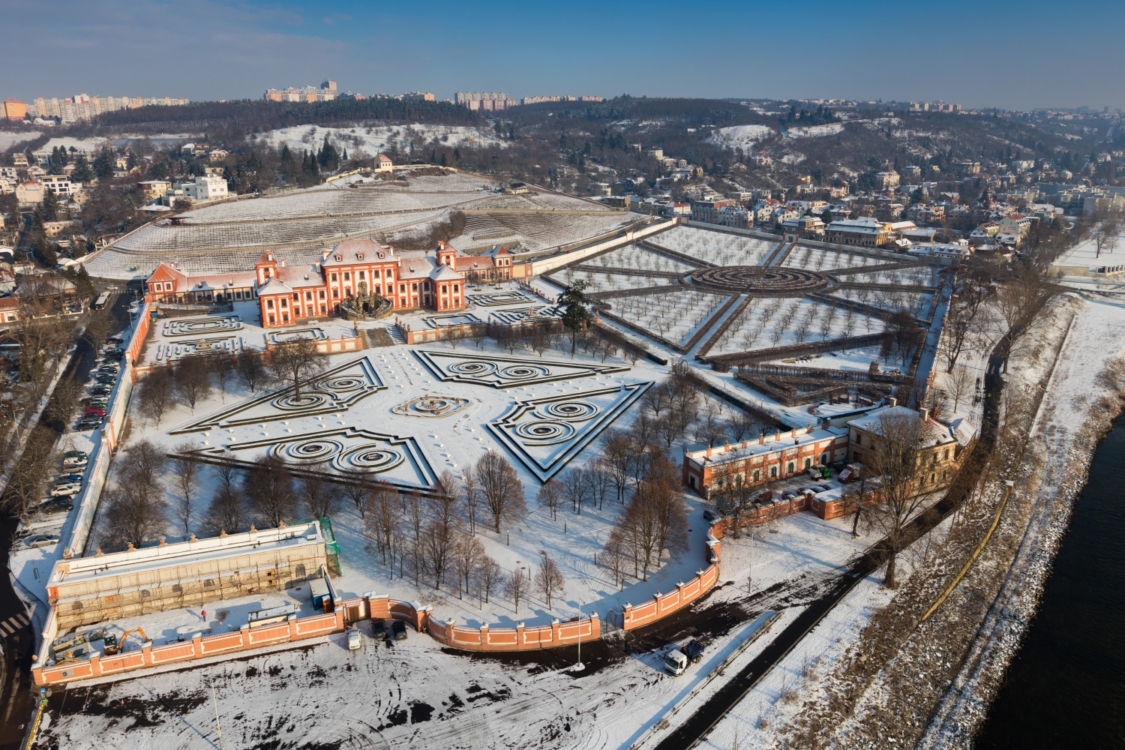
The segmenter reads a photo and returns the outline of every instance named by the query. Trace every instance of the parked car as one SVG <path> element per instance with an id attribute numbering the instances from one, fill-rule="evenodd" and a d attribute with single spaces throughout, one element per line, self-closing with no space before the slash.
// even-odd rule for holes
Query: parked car
<path id="1" fill-rule="evenodd" d="M 362 633 L 357 629 L 352 629 L 348 631 L 347 642 L 347 646 L 349 650 L 358 650 L 362 648 L 363 644 L 363 640 Z"/>
<path id="2" fill-rule="evenodd" d="M 385 621 L 381 620 L 373 620 L 373 638 L 377 640 L 385 640 L 387 636 L 387 631 Z"/>
<path id="3" fill-rule="evenodd" d="M 95 381 L 97 383 L 106 385 L 110 385 L 116 382 L 116 377 L 114 376 L 101 374 L 96 376 Z"/>
<path id="4" fill-rule="evenodd" d="M 73 482 L 71 483 L 57 484 L 53 486 L 50 493 L 51 497 L 58 497 L 71 496 L 77 494 L 81 489 L 81 483 Z"/>
<path id="5" fill-rule="evenodd" d="M 79 473 L 68 473 L 60 475 L 56 478 L 55 483 L 60 484 L 70 482 L 75 482 L 80 483 L 84 481 L 84 475 Z"/>
<path id="6" fill-rule="evenodd" d="M 39 513 L 47 514 L 66 513 L 73 510 L 73 504 L 71 498 L 67 497 L 59 497 L 45 501 L 39 505 L 38 510 Z"/>
<path id="7" fill-rule="evenodd" d="M 102 426 L 104 422 L 103 418 L 97 417 L 84 417 L 75 424 L 75 430 L 81 432 L 89 432 Z"/>
<path id="8" fill-rule="evenodd" d="M 64 460 L 71 459 L 88 459 L 88 453 L 81 451 L 68 451 L 63 454 Z"/>
<path id="9" fill-rule="evenodd" d="M 94 407 L 92 406 L 85 409 L 83 413 L 84 417 L 94 416 L 99 417 L 104 417 L 106 414 L 106 409 L 103 407 Z"/>
<path id="10" fill-rule="evenodd" d="M 23 544 L 29 548 L 38 548 L 52 546 L 59 542 L 59 536 L 54 534 L 37 534 L 28 536 L 23 540 Z"/>
<path id="11" fill-rule="evenodd" d="M 407 633 L 405 623 L 396 620 L 392 622 L 392 631 L 394 636 L 394 640 L 407 640 Z"/>
<path id="12" fill-rule="evenodd" d="M 82 457 L 84 458 L 70 458 L 64 459 L 63 468 L 67 470 L 74 470 L 85 469 L 88 462 L 88 458 Z M 82 420 L 83 422 L 88 420 Z"/>
<path id="13" fill-rule="evenodd" d="M 99 384 L 99 385 L 92 387 L 90 391 L 91 395 L 95 397 L 107 397 L 113 392 L 111 387 Z"/>
<path id="14" fill-rule="evenodd" d="M 703 514 L 705 521 L 712 524 L 723 518 L 723 515 L 714 509 L 708 508 L 705 509 Z"/>
<path id="15" fill-rule="evenodd" d="M 123 359 L 123 353 L 119 351 L 115 351 L 107 354 L 106 357 L 107 360 L 120 361 Z"/>

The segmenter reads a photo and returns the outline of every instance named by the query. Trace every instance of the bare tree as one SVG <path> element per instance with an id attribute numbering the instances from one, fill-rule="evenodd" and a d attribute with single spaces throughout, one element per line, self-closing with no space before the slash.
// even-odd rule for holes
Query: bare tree
<path id="1" fill-rule="evenodd" d="M 247 524 L 247 509 L 241 493 L 234 487 L 220 483 L 208 507 L 205 520 L 202 525 L 205 531 L 211 535 L 217 535 L 223 532 L 234 533 L 243 531 Z"/>
<path id="2" fill-rule="evenodd" d="M 540 508 L 546 508 L 549 512 L 550 516 L 552 520 L 557 520 L 557 510 L 562 501 L 564 493 L 564 487 L 559 481 L 552 479 L 542 485 L 539 490 L 537 496 L 537 503 Z"/>
<path id="3" fill-rule="evenodd" d="M 83 334 L 83 338 L 90 343 L 93 348 L 96 352 L 100 350 L 106 342 L 113 325 L 113 319 L 108 311 L 102 310 L 93 313 L 87 321 Z"/>
<path id="4" fill-rule="evenodd" d="M 50 421 L 60 426 L 60 430 L 69 420 L 71 415 L 84 393 L 84 387 L 82 383 L 75 379 L 68 377 L 63 377 L 57 384 L 44 412 L 44 416 Z"/>
<path id="5" fill-rule="evenodd" d="M 392 486 L 380 483 L 373 488 L 366 501 L 368 509 L 364 516 L 366 532 L 369 538 L 373 538 L 382 556 L 382 564 L 388 564 L 388 554 L 390 554 L 389 563 L 393 579 L 395 539 L 400 524 L 402 507 L 397 492 Z"/>
<path id="6" fill-rule="evenodd" d="M 968 368 L 963 365 L 960 365 L 955 367 L 950 375 L 946 380 L 949 387 L 949 392 L 954 401 L 953 411 L 957 412 L 961 400 L 965 398 L 973 389 L 975 380 Z"/>
<path id="7" fill-rule="evenodd" d="M 580 467 L 576 467 L 567 471 L 563 476 L 562 484 L 564 500 L 571 503 L 573 512 L 580 515 L 584 504 L 589 496 L 589 481 L 586 474 L 586 470 Z"/>
<path id="8" fill-rule="evenodd" d="M 552 597 L 564 594 L 565 590 L 565 579 L 560 569 L 553 559 L 545 551 L 541 551 L 541 563 L 535 575 L 535 582 L 539 591 L 544 595 L 548 610 L 552 609 Z"/>
<path id="9" fill-rule="evenodd" d="M 312 515 L 317 519 L 330 516 L 338 503 L 339 494 L 335 485 L 327 481 L 320 474 L 310 474 L 301 478 L 298 485 L 301 498 Z"/>
<path id="10" fill-rule="evenodd" d="M 192 510 L 192 504 L 199 477 L 199 464 L 190 453 L 196 448 L 189 440 L 176 445 L 174 449 L 176 455 L 170 461 L 172 470 L 173 482 L 177 492 L 176 516 L 182 527 L 185 538 L 190 534 L 190 529 Z"/>
<path id="11" fill-rule="evenodd" d="M 514 522 L 526 516 L 526 505 L 522 485 L 513 467 L 499 454 L 489 451 L 475 465 L 474 470 L 484 503 L 492 515 L 494 532 L 500 534 L 502 522 Z"/>
<path id="12" fill-rule="evenodd" d="M 481 500 L 481 492 L 474 471 L 469 470 L 462 473 L 461 492 L 462 501 L 465 507 L 466 517 L 469 523 L 469 529 L 472 534 L 476 533 L 477 514 Z"/>
<path id="13" fill-rule="evenodd" d="M 483 599 L 483 603 L 489 603 L 491 594 L 500 585 L 503 575 L 502 567 L 490 556 L 484 555 L 476 570 L 475 577 L 479 594 Z"/>
<path id="14" fill-rule="evenodd" d="M 118 474 L 129 484 L 139 483 L 158 491 L 166 467 L 167 457 L 157 446 L 145 439 L 129 446 L 125 449 L 122 457 L 118 463 Z"/>
<path id="15" fill-rule="evenodd" d="M 292 520 L 297 508 L 297 497 L 293 487 L 293 479 L 285 462 L 276 457 L 267 455 L 257 460 L 244 477 L 244 490 L 253 509 L 262 520 L 273 527 L 279 527 L 285 521 Z"/>
<path id="16" fill-rule="evenodd" d="M 232 491 L 237 490 L 239 476 L 241 472 L 236 464 L 223 462 L 225 463 L 215 464 L 211 467 L 215 473 L 219 482 L 220 486 Z"/>
<path id="17" fill-rule="evenodd" d="M 174 368 L 175 390 L 187 402 L 193 411 L 198 401 L 205 398 L 211 390 L 209 368 L 206 358 L 201 355 L 190 355 L 181 359 Z"/>
<path id="18" fill-rule="evenodd" d="M 471 582 L 479 567 L 486 558 L 485 549 L 479 538 L 474 535 L 462 534 L 457 539 L 454 552 L 454 565 L 459 581 L 459 598 L 464 599 L 464 593 L 470 592 Z"/>
<path id="19" fill-rule="evenodd" d="M 1095 244 L 1096 252 L 1095 258 L 1099 258 L 1103 251 L 1111 254 L 1116 247 L 1118 242 L 1120 230 L 1120 222 L 1115 218 L 1106 218 L 1099 223 L 1095 229 L 1091 232 L 1091 236 Z"/>
<path id="20" fill-rule="evenodd" d="M 611 475 L 604 465 L 603 461 L 599 459 L 587 467 L 584 473 L 589 498 L 601 510 L 612 483 Z"/>
<path id="21" fill-rule="evenodd" d="M 257 387 L 265 383 L 268 375 L 261 351 L 253 349 L 244 349 L 236 355 L 236 370 L 239 378 L 252 392 L 256 392 Z"/>
<path id="22" fill-rule="evenodd" d="M 757 421 L 750 413 L 738 408 L 732 408 L 732 417 L 728 422 L 726 428 L 733 438 L 735 442 L 739 442 L 753 435 L 758 425 Z"/>
<path id="23" fill-rule="evenodd" d="M 360 515 L 361 519 L 365 520 L 369 504 L 368 501 L 372 490 L 367 486 L 362 484 L 350 484 L 343 484 L 340 491 L 343 496 L 352 501 Z"/>
<path id="24" fill-rule="evenodd" d="M 106 517 L 113 520 L 101 537 L 100 546 L 110 549 L 138 548 L 159 536 L 166 526 L 165 507 L 162 498 L 150 488 L 139 484 L 133 485 L 126 483 L 106 490 L 104 498 Z"/>
<path id="25" fill-rule="evenodd" d="M 235 373 L 237 368 L 237 357 L 233 354 L 220 354 L 211 357 L 209 361 L 211 372 L 214 374 L 220 389 L 225 397 L 227 383 Z"/>
<path id="26" fill-rule="evenodd" d="M 603 547 L 602 562 L 613 571 L 615 578 L 615 585 L 620 585 L 623 578 L 623 567 L 628 554 L 628 544 L 626 540 L 626 534 L 621 526 L 613 526 Z"/>
<path id="27" fill-rule="evenodd" d="M 864 452 L 865 465 L 879 481 L 879 504 L 869 516 L 879 524 L 886 535 L 890 546 L 885 584 L 889 589 L 898 586 L 895 576 L 897 555 L 904 545 L 906 524 L 924 501 L 924 495 L 917 492 L 918 456 L 921 422 L 917 413 L 904 409 L 895 409 L 882 412 L 871 430 L 875 432 L 872 449 Z"/>
<path id="28" fill-rule="evenodd" d="M 516 614 L 518 615 L 520 602 L 525 597 L 528 586 L 528 580 L 525 578 L 521 569 L 517 568 L 506 577 L 505 588 L 508 597 L 511 598 L 514 604 Z"/>
<path id="29" fill-rule="evenodd" d="M 627 433 L 619 429 L 613 428 L 603 433 L 601 440 L 601 460 L 605 468 L 609 473 L 617 495 L 618 502 L 623 504 L 630 476 L 633 448 L 632 442 Z"/>
<path id="30" fill-rule="evenodd" d="M 159 367 L 149 372 L 140 382 L 138 398 L 142 413 L 154 420 L 155 424 L 159 426 L 163 415 L 171 402 L 174 388 L 174 381 L 171 370 L 166 367 Z"/>
<path id="31" fill-rule="evenodd" d="M 300 399 L 301 386 L 303 382 L 324 370 L 328 364 L 328 359 L 318 353 L 316 341 L 303 338 L 293 342 L 274 347 L 269 350 L 268 367 L 275 381 L 288 383 L 294 390 L 294 398 Z"/>

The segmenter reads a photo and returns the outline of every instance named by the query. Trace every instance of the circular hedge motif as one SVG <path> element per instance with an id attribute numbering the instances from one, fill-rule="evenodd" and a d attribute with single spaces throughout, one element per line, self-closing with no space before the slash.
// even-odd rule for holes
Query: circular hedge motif
<path id="1" fill-rule="evenodd" d="M 271 450 L 275 455 L 285 460 L 300 463 L 320 463 L 328 460 L 343 449 L 343 445 L 335 440 L 319 438 L 314 438 L 297 442 L 277 445 Z"/>
<path id="2" fill-rule="evenodd" d="M 536 365 L 512 365 L 501 370 L 499 374 L 502 378 L 521 380 L 548 376 L 550 372 L 548 368 Z"/>
<path id="3" fill-rule="evenodd" d="M 305 390 L 299 397 L 294 394 L 280 396 L 272 401 L 273 406 L 283 411 L 304 411 L 324 407 L 330 403 L 330 399 L 326 394 L 313 391 Z"/>
<path id="4" fill-rule="evenodd" d="M 832 277 L 826 274 L 795 268 L 771 268 L 756 266 L 732 266 L 730 267 L 712 267 L 689 272 L 685 277 L 694 285 L 726 293 L 750 292 L 767 295 L 793 295 L 824 289 L 832 285 L 834 281 Z"/>
<path id="5" fill-rule="evenodd" d="M 336 392 L 345 392 L 358 390 L 366 385 L 366 382 L 361 378 L 354 376 L 341 376 L 333 379 L 321 382 L 318 386 L 325 390 Z"/>
<path id="6" fill-rule="evenodd" d="M 565 422 L 549 420 L 534 420 L 518 424 L 514 429 L 514 433 L 520 438 L 529 443 L 548 444 L 562 442 L 570 439 L 577 433 L 573 426 Z"/>
<path id="7" fill-rule="evenodd" d="M 387 471 L 404 462 L 404 457 L 398 451 L 378 445 L 367 445 L 352 449 L 340 456 L 338 463 L 344 471 L 359 471 L 369 473 L 377 473 Z"/>
<path id="8" fill-rule="evenodd" d="M 469 361 L 452 364 L 448 367 L 448 371 L 453 374 L 477 376 L 489 374 L 495 371 L 496 367 L 494 363 L 481 361 Z"/>
<path id="9" fill-rule="evenodd" d="M 551 417 L 573 421 L 584 421 L 594 417 L 599 413 L 599 408 L 595 405 L 579 401 L 554 402 L 545 407 L 544 411 Z"/>

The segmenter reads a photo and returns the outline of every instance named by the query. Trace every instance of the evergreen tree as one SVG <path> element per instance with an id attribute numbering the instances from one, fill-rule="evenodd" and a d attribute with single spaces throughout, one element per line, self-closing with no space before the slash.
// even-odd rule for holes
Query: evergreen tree
<path id="1" fill-rule="evenodd" d="M 104 147 L 95 159 L 93 166 L 93 171 L 99 180 L 104 181 L 112 178 L 114 174 L 116 166 L 116 159 L 112 150 L 108 147 Z"/>
<path id="2" fill-rule="evenodd" d="M 94 296 L 95 290 L 89 275 L 84 265 L 80 265 L 75 280 L 78 293 L 81 297 L 90 298 Z"/>
<path id="3" fill-rule="evenodd" d="M 91 181 L 94 177 L 94 173 L 88 161 L 85 156 L 80 154 L 76 159 L 74 165 L 74 169 L 71 175 L 72 181 L 84 184 Z M 109 174 L 112 176 L 112 169 Z"/>
<path id="4" fill-rule="evenodd" d="M 586 294 L 587 283 L 583 281 L 576 281 L 564 289 L 557 299 L 557 303 L 562 309 L 563 313 L 561 318 L 563 326 L 571 333 L 572 341 L 572 354 L 574 354 L 576 347 L 577 334 L 587 326 L 593 319 L 588 307 L 595 301 Z"/>
<path id="5" fill-rule="evenodd" d="M 36 214 L 44 222 L 57 220 L 58 214 L 58 199 L 54 192 L 49 189 L 45 189 L 42 201 Z"/>
<path id="6" fill-rule="evenodd" d="M 47 242 L 41 234 L 36 241 L 36 254 L 45 265 L 52 268 L 57 264 L 57 256 L 51 244 Z"/>

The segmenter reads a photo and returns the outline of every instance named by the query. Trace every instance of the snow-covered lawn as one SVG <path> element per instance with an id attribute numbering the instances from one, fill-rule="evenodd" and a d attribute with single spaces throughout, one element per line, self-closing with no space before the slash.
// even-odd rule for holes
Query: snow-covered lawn
<path id="1" fill-rule="evenodd" d="M 880 332 L 884 327 L 883 320 L 803 297 L 779 298 L 755 298 L 707 354 L 713 356 L 789 345 L 813 343 L 829 339 Z"/>
<path id="2" fill-rule="evenodd" d="M 582 262 L 584 266 L 614 267 L 642 271 L 650 271 L 684 273 L 693 270 L 694 266 L 671 257 L 647 250 L 636 245 L 626 245 Z"/>
<path id="3" fill-rule="evenodd" d="M 932 286 L 937 286 L 940 269 L 928 266 L 882 270 L 876 269 L 849 274 L 839 277 L 842 282 L 847 283 L 902 284 Z"/>
<path id="4" fill-rule="evenodd" d="M 650 331 L 669 341 L 682 345 L 696 333 L 700 326 L 706 323 L 726 301 L 729 297 L 687 289 L 675 293 L 635 296 L 612 300 L 612 313 L 644 330 Z"/>
<path id="5" fill-rule="evenodd" d="M 18 144 L 36 139 L 42 134 L 37 131 L 18 131 L 14 132 L 8 131 L 0 132 L 0 151 L 4 151 Z"/>
<path id="6" fill-rule="evenodd" d="M 649 238 L 652 243 L 702 260 L 720 266 L 749 265 L 758 265 L 767 254 L 776 246 L 777 242 L 684 226 L 678 226 Z"/>
<path id="7" fill-rule="evenodd" d="M 576 281 L 583 281 L 588 284 L 587 292 L 603 292 L 669 285 L 675 283 L 675 279 L 661 276 L 637 276 L 622 274 L 602 273 L 584 268 L 568 267 L 551 275 L 554 279 L 566 285 L 570 285 Z"/>
<path id="8" fill-rule="evenodd" d="M 828 272 L 841 268 L 863 267 L 881 265 L 891 262 L 885 259 L 858 252 L 832 250 L 799 245 L 789 251 L 782 265 L 783 267 Z"/>
<path id="9" fill-rule="evenodd" d="M 895 291 L 864 289 L 840 289 L 832 292 L 833 296 L 873 306 L 891 312 L 896 312 L 902 309 L 908 309 L 916 318 L 925 319 L 933 301 L 933 294 L 929 293 L 899 290 Z"/>

